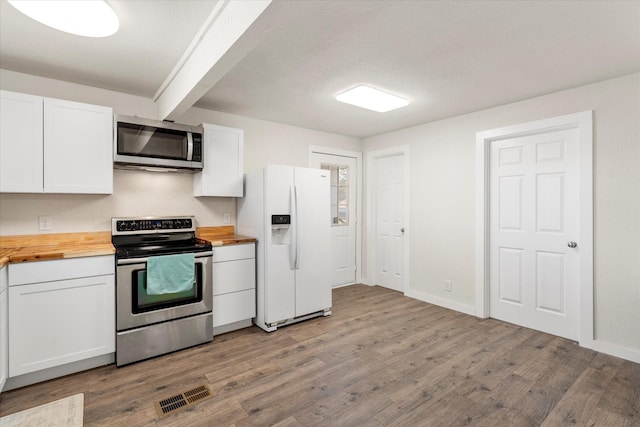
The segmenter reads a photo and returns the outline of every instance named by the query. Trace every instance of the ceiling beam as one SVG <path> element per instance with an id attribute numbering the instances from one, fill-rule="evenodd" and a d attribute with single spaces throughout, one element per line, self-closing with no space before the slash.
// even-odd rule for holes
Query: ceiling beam
<path id="1" fill-rule="evenodd" d="M 192 42 L 155 95 L 154 100 L 157 119 L 161 120 L 178 118 L 183 114 L 204 95 L 257 44 L 268 25 L 253 25 L 272 2 L 269 0 L 238 1 L 226 0 L 219 0 Z"/>

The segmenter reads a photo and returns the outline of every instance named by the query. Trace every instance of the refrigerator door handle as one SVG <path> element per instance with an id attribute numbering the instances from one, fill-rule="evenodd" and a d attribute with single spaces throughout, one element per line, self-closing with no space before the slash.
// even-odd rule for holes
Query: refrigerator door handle
<path id="1" fill-rule="evenodd" d="M 294 225 L 295 235 L 295 263 L 294 265 L 296 270 L 300 268 L 300 257 L 299 232 L 298 223 L 299 219 L 298 204 L 297 190 L 297 186 L 294 184 L 295 208 L 295 221 Z"/>
<path id="2" fill-rule="evenodd" d="M 291 225 L 290 223 L 291 230 L 290 257 L 290 266 L 293 270 L 297 269 L 298 259 L 297 222 L 297 197 L 295 185 L 291 185 L 290 188 L 291 217 Z"/>

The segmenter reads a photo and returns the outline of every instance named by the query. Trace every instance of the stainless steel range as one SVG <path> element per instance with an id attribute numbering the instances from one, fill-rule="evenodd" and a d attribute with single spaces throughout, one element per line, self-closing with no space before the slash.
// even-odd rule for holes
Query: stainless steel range
<path id="1" fill-rule="evenodd" d="M 211 243 L 195 238 L 195 220 L 193 216 L 174 217 L 112 218 L 112 242 L 116 249 L 116 365 L 120 366 L 188 347 L 211 341 L 213 336 L 212 313 L 212 248 Z M 154 265 L 175 254 L 193 254 L 194 276 L 187 276 L 188 284 L 193 279 L 193 287 L 176 291 L 171 288 L 172 283 L 161 283 L 169 291 L 153 292 L 147 282 L 147 264 L 152 260 Z"/>

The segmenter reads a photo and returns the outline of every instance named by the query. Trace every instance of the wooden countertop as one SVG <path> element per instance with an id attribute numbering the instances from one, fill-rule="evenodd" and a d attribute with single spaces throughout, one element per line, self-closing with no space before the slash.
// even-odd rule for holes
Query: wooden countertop
<path id="1" fill-rule="evenodd" d="M 234 226 L 228 225 L 230 226 L 202 227 L 198 227 L 196 231 L 196 236 L 201 239 L 206 240 L 211 242 L 213 246 L 219 246 L 236 244 L 251 243 L 256 242 L 255 238 L 248 237 L 235 234 Z"/>
<path id="2" fill-rule="evenodd" d="M 100 232 L 24 235 L 0 236 L 0 268 L 9 263 L 15 263 L 94 256 L 115 254 L 115 249 L 111 243 L 111 231 L 102 231 Z M 233 226 L 218 226 L 216 227 L 199 227 L 196 231 L 197 237 L 211 242 L 213 246 L 229 245 L 255 242 L 256 238 L 236 235 Z"/>
<path id="3" fill-rule="evenodd" d="M 111 234 L 108 230 L 103 232 L 70 233 L 0 236 L 0 267 L 9 263 L 13 263 L 82 257 L 91 256 L 110 255 L 115 253 L 115 249 L 111 243 Z"/>

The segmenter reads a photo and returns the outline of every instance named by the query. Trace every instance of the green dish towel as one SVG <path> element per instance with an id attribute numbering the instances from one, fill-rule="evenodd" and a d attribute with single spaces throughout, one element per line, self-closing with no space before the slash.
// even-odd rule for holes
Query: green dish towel
<path id="1" fill-rule="evenodd" d="M 147 295 L 157 295 L 182 292 L 189 290 L 193 287 L 195 280 L 195 256 L 192 252 L 185 254 L 180 254 L 148 257 L 147 262 Z"/>

